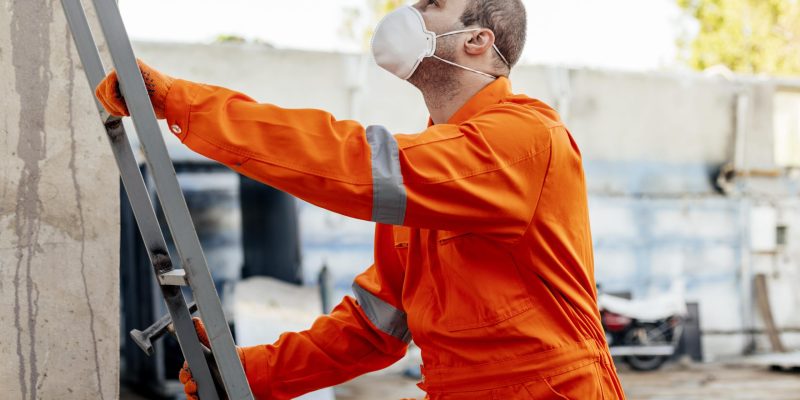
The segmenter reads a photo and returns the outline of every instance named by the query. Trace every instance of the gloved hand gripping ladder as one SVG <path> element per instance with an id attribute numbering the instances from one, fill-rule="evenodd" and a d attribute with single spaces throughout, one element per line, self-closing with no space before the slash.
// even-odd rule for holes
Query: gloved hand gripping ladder
<path id="1" fill-rule="evenodd" d="M 96 102 L 141 234 L 160 285 L 179 344 L 197 382 L 199 397 L 204 400 L 223 398 L 234 400 L 253 399 L 203 253 L 160 130 L 117 5 L 116 0 L 93 0 L 97 15 L 120 80 L 120 85 L 137 131 L 156 187 L 156 191 L 184 269 L 174 269 L 147 190 L 120 118 L 111 116 Z M 73 37 L 91 88 L 95 88 L 106 75 L 96 44 L 80 0 L 61 0 Z M 205 324 L 211 346 L 211 364 L 207 361 L 196 333 L 189 309 L 179 288 L 186 285 L 192 290 L 197 307 Z M 209 366 L 215 364 L 222 382 L 215 382 Z"/>

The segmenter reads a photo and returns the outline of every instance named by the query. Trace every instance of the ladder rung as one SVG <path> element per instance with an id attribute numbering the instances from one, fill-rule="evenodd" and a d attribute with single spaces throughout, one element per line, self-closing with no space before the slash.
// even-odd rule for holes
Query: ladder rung
<path id="1" fill-rule="evenodd" d="M 158 275 L 159 283 L 163 286 L 187 286 L 188 284 L 186 277 L 185 270 L 181 269 L 177 269 Z"/>

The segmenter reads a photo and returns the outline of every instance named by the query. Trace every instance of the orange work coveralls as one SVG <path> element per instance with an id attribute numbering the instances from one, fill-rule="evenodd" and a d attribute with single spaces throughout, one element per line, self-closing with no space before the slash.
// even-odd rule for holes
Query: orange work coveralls
<path id="1" fill-rule="evenodd" d="M 192 150 L 225 164 L 240 173 L 329 210 L 352 217 L 376 222 L 374 264 L 354 280 L 355 299 L 347 297 L 330 314 L 319 318 L 308 331 L 283 334 L 277 342 L 247 352 L 245 363 L 254 393 L 259 398 L 286 399 L 352 379 L 362 374 L 387 367 L 403 357 L 412 338 L 422 351 L 424 380 L 418 385 L 433 399 L 623 399 L 624 395 L 609 353 L 596 304 L 592 245 L 585 182 L 579 149 L 555 111 L 540 101 L 512 94 L 509 80 L 501 77 L 477 93 L 445 124 L 430 125 L 423 133 L 394 135 L 382 126 L 364 127 L 353 121 L 338 121 L 322 110 L 286 109 L 257 102 L 232 90 L 177 80 L 166 98 L 166 117 L 171 130 Z"/>

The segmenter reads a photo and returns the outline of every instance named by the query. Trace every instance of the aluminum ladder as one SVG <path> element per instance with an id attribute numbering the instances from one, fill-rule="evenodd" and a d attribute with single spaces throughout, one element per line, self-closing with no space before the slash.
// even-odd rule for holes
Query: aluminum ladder
<path id="1" fill-rule="evenodd" d="M 174 268 L 149 195 L 120 117 L 110 116 L 99 103 L 95 101 L 103 123 L 145 246 L 162 291 L 181 350 L 191 369 L 198 386 L 198 396 L 204 400 L 228 399 L 235 400 L 254 399 L 242 366 L 205 258 L 150 101 L 127 33 L 116 0 L 92 0 L 104 36 L 120 81 L 120 86 L 137 132 L 156 188 L 156 193 L 180 258 L 183 269 Z M 95 88 L 107 76 L 81 0 L 60 0 L 91 89 Z M 210 355 L 198 339 L 189 309 L 181 291 L 182 286 L 190 287 L 200 314 L 206 327 L 211 346 Z"/>

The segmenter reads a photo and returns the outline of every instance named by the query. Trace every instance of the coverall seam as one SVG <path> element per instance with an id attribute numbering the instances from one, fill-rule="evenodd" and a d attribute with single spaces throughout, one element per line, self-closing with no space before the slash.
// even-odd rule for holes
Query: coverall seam
<path id="1" fill-rule="evenodd" d="M 255 161 L 260 163 L 272 165 L 276 167 L 282 168 L 296 172 L 315 176 L 346 184 L 358 186 L 372 186 L 372 182 L 361 182 L 343 179 L 342 177 L 323 173 L 314 169 L 302 169 L 303 167 L 286 163 L 277 162 L 273 160 L 268 160 L 264 157 L 257 157 L 258 154 L 235 150 L 224 145 L 218 144 L 200 135 L 196 134 L 193 136 L 202 140 L 209 144 L 222 150 L 227 151 L 237 156 L 246 158 L 241 163 L 242 166 L 251 161 Z"/>
<path id="2" fill-rule="evenodd" d="M 480 322 L 444 325 L 445 328 L 450 332 L 461 332 L 474 329 L 478 329 L 491 327 L 497 325 L 514 318 L 529 311 L 535 307 L 534 301 L 528 296 L 524 299 L 520 300 L 513 304 L 516 307 L 508 307 L 508 310 L 513 310 L 499 314 L 493 319 L 488 319 Z"/>
<path id="3" fill-rule="evenodd" d="M 492 173 L 534 159 L 543 153 L 547 152 L 550 148 L 549 146 L 536 152 L 529 152 L 516 159 L 509 160 L 498 164 L 493 165 L 484 169 L 470 171 L 468 172 L 456 174 L 458 176 L 444 177 L 439 177 L 428 179 L 410 179 L 404 176 L 406 183 L 414 183 L 424 185 L 433 185 L 447 183 L 476 177 L 482 175 Z"/>
<path id="4" fill-rule="evenodd" d="M 534 117 L 541 123 L 543 128 L 549 131 L 556 128 L 566 128 L 566 124 L 561 120 L 559 119 L 555 121 L 545 119 L 541 111 L 533 105 L 525 105 L 512 101 L 511 98 L 507 97 L 499 104 L 512 108 L 519 109 L 531 114 Z M 548 107 L 545 103 L 536 99 L 532 99 L 537 103 Z"/>
<path id="5" fill-rule="evenodd" d="M 182 80 L 176 80 L 170 87 L 165 98 L 165 115 L 170 116 L 171 115 L 170 111 L 172 102 L 167 101 L 179 85 L 185 88 L 189 92 L 188 101 L 185 102 L 186 108 L 185 115 L 181 115 L 181 119 L 185 119 L 185 126 L 181 134 L 176 135 L 183 144 L 186 141 L 190 132 L 192 111 L 196 97 L 199 95 L 199 88 L 191 85 L 184 85 Z M 176 112 L 180 113 L 181 109 Z"/>
<path id="6" fill-rule="evenodd" d="M 192 121 L 191 117 L 192 115 L 193 101 L 193 97 L 188 103 L 187 107 L 186 126 L 182 135 L 182 137 L 178 137 L 183 145 L 188 138 L 190 134 L 190 128 L 192 125 Z"/>
<path id="7" fill-rule="evenodd" d="M 520 264 L 517 259 L 515 252 L 512 250 L 510 253 L 510 258 L 515 267 L 516 268 L 521 280 L 523 281 L 523 285 L 525 288 L 528 298 L 531 302 L 535 303 L 535 297 L 533 293 L 531 293 L 531 285 L 527 284 L 522 277 L 522 268 Z"/>
<path id="8" fill-rule="evenodd" d="M 588 339 L 592 339 L 591 332 L 591 321 L 587 321 L 586 318 L 589 316 L 582 312 L 563 292 L 558 292 L 562 300 L 566 305 L 577 321 L 578 323 L 577 327 L 578 327 L 584 337 Z"/>
<path id="9" fill-rule="evenodd" d="M 583 313 L 578 312 L 572 304 L 566 297 L 562 291 L 552 287 L 548 281 L 537 272 L 535 272 L 537 277 L 547 289 L 553 297 L 557 299 L 559 305 L 566 308 L 565 311 L 570 313 L 572 317 L 573 317 L 579 321 L 579 323 L 583 323 Z M 592 341 L 597 343 L 597 339 L 590 336 L 586 336 L 585 327 L 581 325 L 577 327 L 582 340 L 583 342 Z M 600 350 L 597 354 L 597 361 L 602 361 Z"/>
<path id="10" fill-rule="evenodd" d="M 550 379 L 576 370 L 594 364 L 598 363 L 598 359 L 592 359 L 590 360 L 586 360 L 576 364 L 556 370 L 547 373 L 546 376 L 543 376 L 543 379 Z"/>
<path id="11" fill-rule="evenodd" d="M 547 183 L 552 165 L 553 154 L 552 149 L 553 148 L 552 141 L 552 128 L 550 131 L 549 143 L 547 149 L 549 152 L 549 156 L 547 165 L 545 169 L 545 173 L 540 187 L 539 189 L 535 207 L 532 208 L 531 215 L 528 219 L 528 223 L 520 236 L 510 243 L 510 247 L 515 248 L 516 249 L 520 244 L 525 236 L 525 233 L 529 231 L 536 217 L 544 190 L 544 187 Z M 512 258 L 516 263 L 514 252 L 512 252 Z"/>
<path id="12" fill-rule="evenodd" d="M 398 146 L 401 151 L 402 151 L 430 144 L 442 142 L 460 138 L 464 136 L 463 132 L 459 129 L 457 132 L 449 136 L 442 137 L 438 137 L 427 141 L 417 142 L 404 146 Z M 412 136 L 414 135 L 396 134 L 395 137 L 400 136 Z M 423 134 L 426 132 L 424 131 L 419 134 Z M 431 129 L 432 128 L 427 128 L 426 131 Z"/>
<path id="13" fill-rule="evenodd" d="M 459 126 L 468 124 L 473 120 L 491 111 L 502 110 L 506 111 L 510 109 L 527 114 L 532 115 L 540 123 L 542 128 L 548 131 L 552 130 L 554 128 L 566 126 L 561 122 L 554 124 L 550 121 L 543 119 L 540 111 L 533 108 L 531 106 L 523 105 L 510 101 L 507 99 L 501 99 L 500 102 L 493 104 L 487 106 L 465 121 L 459 124 Z"/>
<path id="14" fill-rule="evenodd" d="M 550 353 L 559 353 L 565 349 L 572 350 L 582 344 L 589 342 L 597 343 L 595 339 L 586 339 L 555 347 L 547 348 L 547 349 L 519 356 L 506 358 L 468 365 L 463 367 L 474 369 L 481 367 L 489 367 L 498 364 L 514 361 L 536 360 L 544 357 Z M 441 374 L 449 372 L 454 368 L 463 368 L 461 367 L 428 367 L 426 369 L 430 375 Z M 597 361 L 597 357 L 581 361 L 586 365 L 591 362 Z M 560 372 L 564 368 L 553 370 L 557 376 Z M 573 366 L 572 364 L 568 367 L 563 367 L 565 368 L 569 368 Z M 547 375 L 547 377 L 555 375 Z"/>
<path id="15" fill-rule="evenodd" d="M 272 160 L 260 153 L 243 150 L 237 147 L 218 143 L 194 131 L 193 136 L 200 139 L 213 146 L 239 157 L 244 157 L 248 160 L 254 160 L 295 171 L 337 181 L 342 183 L 363 186 L 371 186 L 373 182 L 361 182 L 349 180 L 343 177 L 329 174 L 325 171 L 303 165 L 276 161 Z M 192 87 L 190 88 L 192 95 L 188 103 L 186 132 L 182 140 L 182 143 L 188 139 L 190 132 L 193 105 L 198 92 L 197 88 Z M 363 134 L 366 141 L 366 130 Z"/>
<path id="16" fill-rule="evenodd" d="M 557 395 L 560 399 L 569 400 L 569 398 L 568 398 L 556 390 L 553 386 L 550 381 L 550 378 L 545 378 L 541 380 L 547 386 L 551 393 Z M 528 393 L 533 397 L 533 395 L 530 391 L 527 386 L 523 384 L 523 386 Z"/>
<path id="17" fill-rule="evenodd" d="M 505 382 L 487 386 L 479 389 L 467 390 L 451 390 L 428 389 L 427 392 L 440 394 L 441 393 L 472 393 L 498 389 L 521 384 L 543 381 L 562 375 L 566 374 L 587 366 L 598 363 L 597 359 L 591 359 L 578 362 L 562 368 L 554 370 L 550 370 L 545 373 L 541 373 L 533 372 L 527 376 L 505 381 Z"/>
<path id="18" fill-rule="evenodd" d="M 546 383 L 551 391 L 565 399 L 570 399 L 565 396 L 556 390 L 550 381 L 554 378 L 577 370 L 591 365 L 595 367 L 593 369 L 596 373 L 595 377 L 596 383 L 602 387 L 601 381 L 599 383 L 599 375 L 597 375 L 597 367 L 600 361 L 596 360 L 588 360 L 578 364 L 560 369 L 551 374 L 544 376 L 541 380 Z"/>
<path id="19" fill-rule="evenodd" d="M 443 137 L 438 137 L 427 141 L 415 142 L 409 144 L 405 146 L 400 147 L 401 150 L 411 149 L 417 147 L 439 142 L 460 138 L 466 136 L 463 132 L 463 126 L 468 124 L 478 116 L 487 112 L 497 110 L 503 110 L 509 108 L 518 108 L 514 103 L 504 102 L 501 99 L 501 102 L 493 104 L 487 106 L 465 121 L 458 123 L 450 123 L 430 125 L 426 130 L 416 135 L 422 135 L 427 131 L 435 127 L 451 126 L 456 128 L 456 132 L 450 134 Z M 399 134 L 408 137 L 414 136 L 415 135 Z M 524 105 L 522 109 L 529 111 Z"/>
<path id="20" fill-rule="evenodd" d="M 339 370 L 335 368 L 323 371 L 316 370 L 312 374 L 296 376 L 297 377 L 275 376 L 280 382 L 273 385 L 273 387 L 280 388 L 284 387 L 288 387 L 290 382 L 297 381 L 301 381 L 308 380 L 311 378 L 328 374 Z M 377 349 L 373 348 L 370 352 L 358 358 L 352 365 L 357 365 L 362 361 L 377 353 L 388 354 L 384 353 Z"/>
<path id="21" fill-rule="evenodd" d="M 436 239 L 439 245 L 445 245 L 454 241 L 454 240 L 462 238 L 463 236 L 472 235 L 479 235 L 475 233 L 470 231 L 445 231 L 448 232 L 452 232 L 452 234 L 448 236 L 443 234 L 444 237 Z"/>
<path id="22" fill-rule="evenodd" d="M 595 370 L 598 387 L 601 388 L 603 387 L 602 375 L 603 375 L 601 371 L 601 363 L 599 362 L 594 364 Z M 606 395 L 605 391 L 601 389 L 601 399 L 599 400 L 606 400 Z"/>

